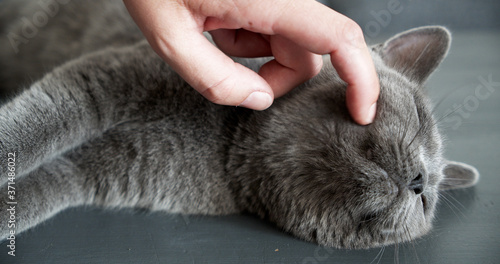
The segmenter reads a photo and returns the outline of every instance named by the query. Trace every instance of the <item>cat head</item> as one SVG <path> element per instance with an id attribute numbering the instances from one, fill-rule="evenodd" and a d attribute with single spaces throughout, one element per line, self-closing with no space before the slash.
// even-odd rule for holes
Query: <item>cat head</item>
<path id="1" fill-rule="evenodd" d="M 438 131 L 436 121 L 432 114 L 431 104 L 425 94 L 423 83 L 444 58 L 449 48 L 451 36 L 443 27 L 422 27 L 398 34 L 382 44 L 372 47 L 372 54 L 380 81 L 381 91 L 377 106 L 377 116 L 372 124 L 363 127 L 353 122 L 345 105 L 345 84 L 330 65 L 324 67 L 320 75 L 276 102 L 270 109 L 254 115 L 254 122 L 261 125 L 258 130 L 241 133 L 258 139 L 257 145 L 250 150 L 255 159 L 239 166 L 237 172 L 254 176 L 241 181 L 242 195 L 249 194 L 244 200 L 245 206 L 276 223 L 285 230 L 301 238 L 327 246 L 347 248 L 366 248 L 408 241 L 427 233 L 430 229 L 440 191 L 452 188 L 462 188 L 474 185 L 479 177 L 478 173 L 472 166 L 447 160 L 442 157 L 442 139 Z M 238 144 L 243 145 L 246 139 L 241 137 Z"/>

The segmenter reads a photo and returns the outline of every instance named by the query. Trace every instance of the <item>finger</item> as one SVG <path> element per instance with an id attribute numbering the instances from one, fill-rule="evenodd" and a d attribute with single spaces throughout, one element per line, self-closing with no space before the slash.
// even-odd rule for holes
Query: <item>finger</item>
<path id="1" fill-rule="evenodd" d="M 248 5 L 244 15 L 248 23 L 246 29 L 267 34 L 278 34 L 283 36 L 314 53 L 323 54 L 330 54 L 332 62 L 342 79 L 347 82 L 347 105 L 354 120 L 361 124 L 371 123 L 374 115 L 374 104 L 378 98 L 380 89 L 377 75 L 368 48 L 365 43 L 361 29 L 355 22 L 315 1 L 259 1 L 255 0 L 253 5 Z M 237 4 L 243 5 L 246 1 L 236 1 Z M 308 10 L 308 16 L 303 16 L 304 10 Z"/>
<path id="2" fill-rule="evenodd" d="M 243 57 L 257 57 L 273 55 L 275 59 L 262 66 L 258 73 L 268 82 L 272 89 L 275 97 L 279 97 L 291 90 L 297 85 L 316 75 L 320 70 L 323 62 L 320 56 L 312 53 L 307 50 L 280 36 L 267 36 L 265 37 L 260 34 L 251 32 L 244 30 L 214 30 L 212 35 L 219 48 L 229 55 Z"/>
<path id="3" fill-rule="evenodd" d="M 378 78 L 374 69 L 373 63 L 368 51 L 362 50 L 353 51 L 349 50 L 340 50 L 331 57 L 332 63 L 339 73 L 339 76 L 348 83 L 346 94 L 346 104 L 351 115 L 356 122 L 362 125 L 366 125 L 372 123 L 376 114 L 376 103 L 380 92 L 380 88 Z"/>
<path id="4" fill-rule="evenodd" d="M 309 79 L 318 74 L 321 69 L 323 61 L 320 55 L 312 53 L 280 35 L 270 36 L 271 48 L 275 59 L 270 61 L 262 66 L 258 73 L 270 84 L 276 98 L 281 96 L 288 92 L 297 85 Z"/>
<path id="5" fill-rule="evenodd" d="M 160 43 L 160 48 L 165 56 L 165 60 L 194 88 L 210 101 L 218 104 L 238 106 L 238 105 L 257 110 L 263 110 L 267 108 L 272 104 L 273 98 L 273 92 L 264 79 L 254 72 L 247 68 L 241 65 L 236 63 L 209 42 L 202 34 L 192 33 L 183 37 L 184 40 L 180 40 L 173 43 L 182 43 L 179 46 L 171 45 L 164 42 Z"/>
<path id="6" fill-rule="evenodd" d="M 261 34 L 252 32 L 242 29 L 237 30 L 219 29 L 220 30 L 209 31 L 213 39 L 216 44 L 222 51 L 231 56 L 244 57 L 258 57 L 271 56 L 272 54 L 270 46 L 269 41 L 264 38 Z"/>
<path id="7" fill-rule="evenodd" d="M 136 1 L 125 1 L 127 7 L 155 51 L 181 76 L 195 89 L 212 102 L 227 105 L 239 105 L 257 110 L 264 110 L 272 104 L 273 92 L 265 80 L 256 73 L 245 67 L 234 62 L 212 44 L 203 36 L 201 24 L 198 18 L 190 17 L 191 13 L 185 10 L 183 6 L 169 6 L 175 2 L 169 1 L 151 1 L 146 4 Z M 172 11 L 165 15 L 166 11 Z"/>

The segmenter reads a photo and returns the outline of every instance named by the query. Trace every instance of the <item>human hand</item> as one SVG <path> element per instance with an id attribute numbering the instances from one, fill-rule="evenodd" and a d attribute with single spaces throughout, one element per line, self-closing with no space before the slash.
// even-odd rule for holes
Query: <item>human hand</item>
<path id="1" fill-rule="evenodd" d="M 376 103 L 379 93 L 379 84 L 373 63 L 359 26 L 348 18 L 313 0 L 292 1 L 282 0 L 219 0 L 215 1 L 199 0 L 124 0 L 128 10 L 155 51 L 194 88 L 209 100 L 215 103 L 227 105 L 236 105 L 258 110 L 266 109 L 271 105 L 274 98 L 283 95 L 297 85 L 316 75 L 322 67 L 322 60 L 320 54 L 330 54 L 332 63 L 341 77 L 348 85 L 346 93 L 347 106 L 354 120 L 363 125 L 371 123 L 375 115 Z M 232 61 L 227 55 L 244 57 L 275 56 L 273 60 L 262 66 L 258 74 L 243 66 Z M 211 44 L 202 34 L 209 30 L 218 48 Z"/>

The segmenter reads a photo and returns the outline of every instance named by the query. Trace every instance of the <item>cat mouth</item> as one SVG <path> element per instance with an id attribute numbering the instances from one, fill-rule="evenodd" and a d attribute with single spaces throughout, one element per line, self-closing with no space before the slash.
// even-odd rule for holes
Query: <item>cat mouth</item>
<path id="1" fill-rule="evenodd" d="M 419 196 L 421 197 L 420 198 L 423 209 L 424 216 L 424 218 L 428 210 L 428 202 L 427 197 L 423 194 Z"/>

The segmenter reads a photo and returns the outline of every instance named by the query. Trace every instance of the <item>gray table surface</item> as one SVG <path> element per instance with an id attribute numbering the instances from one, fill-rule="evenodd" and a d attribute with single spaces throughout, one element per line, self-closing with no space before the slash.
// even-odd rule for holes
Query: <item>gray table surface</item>
<path id="1" fill-rule="evenodd" d="M 444 193 L 439 205 L 434 229 L 427 235 L 411 243 L 368 250 L 338 250 L 319 247 L 315 244 L 304 242 L 281 232 L 270 224 L 248 215 L 217 217 L 168 215 L 163 213 L 145 213 L 130 211 L 104 211 L 93 208 L 78 208 L 65 211 L 44 224 L 18 237 L 16 241 L 16 257 L 7 256 L 6 243 L 0 244 L 0 263 L 396 263 L 500 263 L 500 82 L 500 32 L 481 32 L 456 33 L 449 56 L 428 82 L 429 92 L 435 101 L 444 100 L 436 110 L 437 116 L 442 116 L 456 104 L 465 104 L 462 114 L 456 113 L 441 122 L 441 130 L 447 137 L 447 158 L 473 164 L 481 172 L 481 179 L 477 186 L 468 189 Z M 494 92 L 484 99 L 473 98 L 476 87 L 481 84 L 481 78 L 493 80 Z"/>

